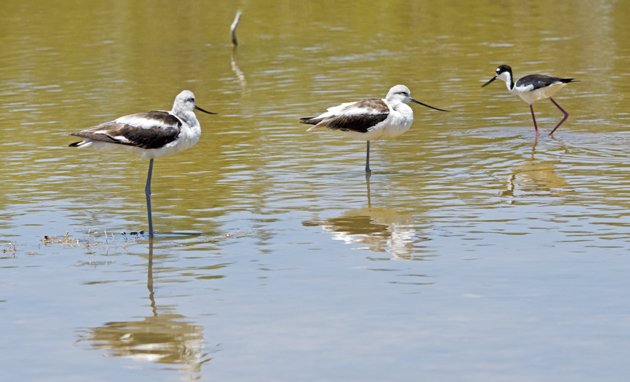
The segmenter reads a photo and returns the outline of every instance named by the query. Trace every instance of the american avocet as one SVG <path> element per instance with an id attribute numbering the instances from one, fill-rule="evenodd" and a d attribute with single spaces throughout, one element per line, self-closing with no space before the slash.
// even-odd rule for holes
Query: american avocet
<path id="1" fill-rule="evenodd" d="M 374 140 L 394 138 L 406 132 L 411 127 L 413 120 L 413 111 L 406 103 L 413 102 L 435 110 L 447 111 L 421 102 L 411 97 L 409 88 L 404 85 L 397 85 L 391 88 L 384 99 L 366 99 L 354 102 L 344 103 L 327 109 L 327 111 L 317 116 L 300 118 L 300 123 L 315 125 L 307 130 L 310 131 L 323 127 L 344 133 L 351 137 L 367 141 L 365 172 L 371 173 L 369 165 L 370 141 Z"/>
<path id="2" fill-rule="evenodd" d="M 208 114 L 215 114 L 195 105 L 195 96 L 190 90 L 184 90 L 176 96 L 171 111 L 151 111 L 123 116 L 111 121 L 71 134 L 83 138 L 83 140 L 68 145 L 72 147 L 84 148 L 107 149 L 118 147 L 139 154 L 142 158 L 149 159 L 149 165 L 145 189 L 148 216 L 149 232 L 149 237 L 153 237 L 152 213 L 151 208 L 151 181 L 154 158 L 168 156 L 189 148 L 198 142 L 201 134 L 200 125 L 194 113 L 194 108 Z"/>
<path id="3" fill-rule="evenodd" d="M 521 99 L 529 104 L 530 109 L 535 129 L 536 137 L 538 137 L 538 128 L 532 104 L 536 101 L 548 98 L 563 114 L 563 118 L 548 135 L 552 135 L 565 121 L 569 115 L 552 97 L 555 93 L 567 84 L 575 80 L 572 78 L 561 78 L 538 74 L 527 75 L 514 82 L 511 66 L 505 65 L 500 65 L 496 70 L 496 75 L 481 86 L 484 87 L 488 85 L 498 78 L 502 79 L 505 83 L 510 93 L 518 95 Z"/>

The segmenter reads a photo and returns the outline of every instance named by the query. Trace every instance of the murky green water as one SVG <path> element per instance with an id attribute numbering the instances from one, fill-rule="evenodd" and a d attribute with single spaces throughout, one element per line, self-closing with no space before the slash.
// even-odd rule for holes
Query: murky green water
<path id="1" fill-rule="evenodd" d="M 0 152 L 3 166 L 0 182 L 0 381 L 170 381 L 174 380 L 277 381 L 617 381 L 630 378 L 630 169 L 627 151 L 630 141 L 630 3 L 603 1 L 549 2 L 384 2 L 284 1 L 36 2 L 4 0 L 0 16 Z M 170 108 L 174 96 L 185 87 L 196 92 L 198 105 L 221 114 L 216 116 L 198 115 L 204 132 L 199 144 L 185 153 L 155 161 L 153 189 L 154 224 L 159 236 L 153 246 L 129 232 L 146 229 L 144 182 L 148 163 L 126 154 L 71 150 L 69 133 L 131 112 Z M 363 172 L 364 144 L 328 134 L 310 133 L 296 119 L 342 102 L 365 97 L 382 97 L 396 82 L 408 85 L 417 99 L 453 110 L 448 114 L 417 107 L 413 128 L 397 140 L 372 144 L 372 177 L 367 183 Z M 480 89 L 501 62 L 512 65 L 516 76 L 537 72 L 579 78 L 555 97 L 571 115 L 552 139 L 545 135 L 562 116 L 549 101 L 535 104 L 543 135 L 536 145 L 528 107 L 499 84 Z M 243 9 L 237 52 L 231 49 L 228 28 L 237 9 Z"/>

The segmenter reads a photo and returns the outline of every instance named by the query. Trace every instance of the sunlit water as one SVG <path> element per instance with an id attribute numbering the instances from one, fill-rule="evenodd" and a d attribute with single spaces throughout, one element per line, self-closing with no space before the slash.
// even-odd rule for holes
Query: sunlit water
<path id="1" fill-rule="evenodd" d="M 58 2 L 7 1 L 0 15 L 0 152 L 3 162 L 0 208 L 0 380 L 49 381 L 173 380 L 286 381 L 618 381 L 630 378 L 630 281 L 629 111 L 630 7 L 624 2 L 482 2 L 463 7 L 457 2 L 244 2 Z M 204 130 L 200 144 L 184 153 L 155 161 L 153 184 L 154 225 L 159 235 L 153 245 L 136 232 L 146 229 L 144 190 L 147 163 L 122 152 L 93 152 L 68 148 L 69 133 L 125 114 L 151 109 L 169 109 L 176 94 L 185 87 L 195 91 L 199 105 L 220 115 L 198 115 Z M 383 96 L 396 82 L 408 85 L 416 99 L 453 111 L 443 114 L 416 105 L 413 129 L 396 140 L 372 143 L 372 178 L 363 174 L 365 144 L 325 133 L 308 133 L 298 118 L 353 99 Z M 501 62 L 512 65 L 516 76 L 538 72 L 578 78 L 555 97 L 571 116 L 552 139 L 546 135 L 562 116 L 548 100 L 535 104 L 542 135 L 536 144 L 527 104 L 508 94 L 502 82 L 480 89 Z M 229 45 L 228 27 L 237 9 L 243 9 L 237 51 Z"/>

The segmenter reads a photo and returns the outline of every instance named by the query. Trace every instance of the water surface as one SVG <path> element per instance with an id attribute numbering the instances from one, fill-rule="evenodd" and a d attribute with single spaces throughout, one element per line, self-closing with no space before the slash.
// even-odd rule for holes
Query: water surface
<path id="1" fill-rule="evenodd" d="M 4 164 L 0 177 L 0 292 L 1 380 L 62 381 L 228 380 L 233 381 L 507 381 L 620 381 L 630 377 L 630 295 L 630 208 L 628 163 L 630 7 L 626 2 L 582 1 L 568 3 L 483 1 L 464 7 L 458 2 L 241 2 L 27 2 L 7 0 L 0 15 L 0 153 Z M 200 143 L 184 153 L 155 161 L 153 188 L 154 224 L 159 236 L 152 245 L 138 232 L 147 228 L 143 189 L 148 164 L 123 152 L 73 151 L 68 133 L 126 114 L 151 109 L 169 109 L 176 94 L 184 88 L 194 91 L 199 105 L 220 115 L 198 115 L 204 131 Z M 365 97 L 381 97 L 397 82 L 408 85 L 416 99 L 453 111 L 443 114 L 416 105 L 413 129 L 396 140 L 372 143 L 372 178 L 363 175 L 364 144 L 324 133 L 307 133 L 297 120 L 339 103 Z M 535 72 L 578 78 L 555 97 L 571 116 L 552 138 L 546 135 L 562 116 L 549 101 L 535 104 L 542 135 L 536 144 L 527 105 L 509 94 L 502 83 L 480 88 L 501 63 L 511 64 L 517 76 Z M 237 51 L 230 46 L 228 28 L 237 9 L 243 10 Z"/>

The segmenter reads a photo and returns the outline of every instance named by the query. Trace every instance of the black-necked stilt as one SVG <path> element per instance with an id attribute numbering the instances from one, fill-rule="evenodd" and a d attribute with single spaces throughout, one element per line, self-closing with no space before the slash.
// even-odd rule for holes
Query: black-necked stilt
<path id="1" fill-rule="evenodd" d="M 404 133 L 411 127 L 413 120 L 413 111 L 406 103 L 413 102 L 435 110 L 447 111 L 421 102 L 411 97 L 409 88 L 404 85 L 397 85 L 391 88 L 384 99 L 366 99 L 354 102 L 344 103 L 327 109 L 327 111 L 317 116 L 300 118 L 301 123 L 313 125 L 308 131 L 323 127 L 344 133 L 351 137 L 367 141 L 366 161 L 365 170 L 367 174 L 371 172 L 369 165 L 370 141 L 374 140 L 394 138 Z"/>
<path id="2" fill-rule="evenodd" d="M 532 104 L 536 101 L 548 98 L 563 114 L 563 118 L 560 121 L 550 133 L 551 136 L 565 121 L 569 115 L 552 97 L 555 93 L 567 84 L 575 80 L 572 78 L 561 78 L 538 74 L 533 74 L 525 76 L 514 82 L 512 70 L 510 66 L 506 65 L 500 65 L 496 70 L 496 75 L 481 86 L 484 87 L 488 85 L 498 78 L 502 79 L 505 83 L 510 93 L 518 95 L 523 100 L 529 104 L 530 109 L 536 133 L 536 137 L 538 137 L 538 128 Z"/>
<path id="3" fill-rule="evenodd" d="M 68 146 L 83 148 L 108 149 L 119 147 L 138 154 L 143 158 L 150 159 L 145 188 L 149 229 L 149 237 L 153 237 L 152 213 L 151 208 L 151 181 L 154 158 L 168 156 L 189 148 L 198 142 L 201 134 L 201 127 L 194 113 L 194 108 L 208 114 L 215 114 L 195 105 L 195 96 L 190 90 L 184 90 L 176 96 L 171 111 L 152 111 L 122 116 L 113 121 L 103 123 L 70 135 L 81 137 L 82 141 L 72 143 Z"/>

